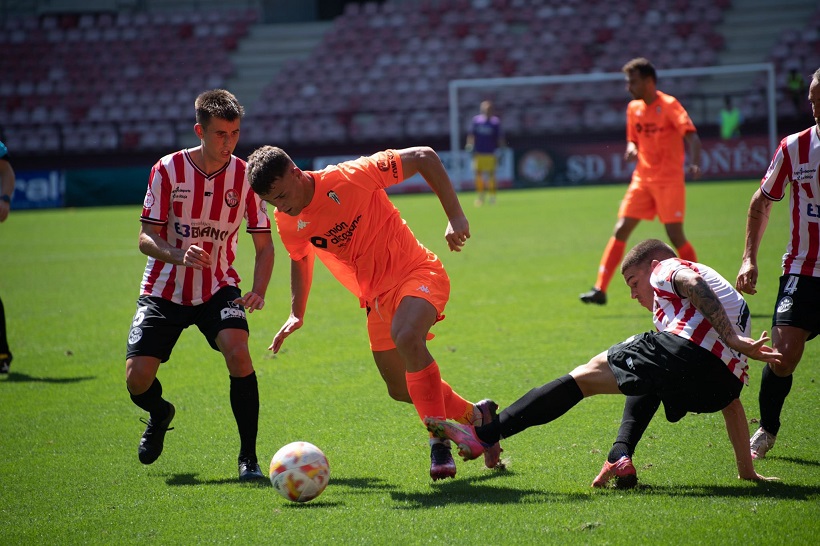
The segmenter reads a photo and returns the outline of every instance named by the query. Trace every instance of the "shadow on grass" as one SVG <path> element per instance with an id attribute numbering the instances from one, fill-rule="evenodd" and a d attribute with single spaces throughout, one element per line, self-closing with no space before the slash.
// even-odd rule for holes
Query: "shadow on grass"
<path id="1" fill-rule="evenodd" d="M 376 491 L 394 491 L 397 489 L 395 485 L 389 483 L 379 478 L 373 478 L 369 477 L 363 478 L 334 478 L 332 475 L 327 488 L 345 487 L 353 490 L 352 493 L 364 493 Z"/>
<path id="2" fill-rule="evenodd" d="M 715 485 L 687 485 L 661 486 L 640 484 L 629 493 L 644 495 L 661 495 L 671 497 L 715 497 L 738 498 L 767 498 L 787 500 L 810 501 L 815 501 L 820 492 L 820 486 L 811 486 L 778 482 L 758 482 L 760 483 L 727 486 Z M 622 494 L 626 491 L 612 488 L 607 490 Z"/>
<path id="3" fill-rule="evenodd" d="M 528 489 L 493 486 L 484 485 L 489 480 L 497 480 L 514 474 L 508 470 L 504 472 L 495 472 L 480 476 L 463 479 L 447 480 L 440 483 L 434 483 L 430 492 L 407 493 L 392 491 L 391 496 L 394 501 L 404 504 L 395 509 L 404 510 L 459 504 L 518 504 L 524 502 L 563 502 L 586 501 L 592 500 L 590 495 L 585 493 L 558 493 L 543 489 Z"/>
<path id="4" fill-rule="evenodd" d="M 167 485 L 174 486 L 188 486 L 211 485 L 240 485 L 252 487 L 271 487 L 271 483 L 268 479 L 262 480 L 257 480 L 245 482 L 240 482 L 236 477 L 205 480 L 198 478 L 196 473 L 182 473 L 180 474 L 172 474 L 166 480 Z"/>
<path id="5" fill-rule="evenodd" d="M 29 382 L 36 382 L 56 384 L 67 384 L 96 379 L 96 376 L 87 376 L 63 378 L 41 377 L 30 376 L 28 374 L 10 371 L 7 376 L 5 382 L 18 382 L 22 383 Z"/>
<path id="6" fill-rule="evenodd" d="M 776 460 L 788 462 L 808 466 L 820 466 L 820 461 L 803 459 L 792 457 L 786 457 L 775 455 L 770 455 L 766 458 L 769 460 Z"/>

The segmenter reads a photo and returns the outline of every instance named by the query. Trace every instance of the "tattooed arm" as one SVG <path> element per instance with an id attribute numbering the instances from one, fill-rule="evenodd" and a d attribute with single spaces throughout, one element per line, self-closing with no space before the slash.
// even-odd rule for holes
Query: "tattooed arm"
<path id="1" fill-rule="evenodd" d="M 731 348 L 752 358 L 766 362 L 778 363 L 782 355 L 764 344 L 770 339 L 765 331 L 758 340 L 738 335 L 717 295 L 703 278 L 697 273 L 690 269 L 680 269 L 674 276 L 673 280 L 675 288 L 678 294 L 689 299 L 696 309 L 702 313 L 725 343 Z"/>

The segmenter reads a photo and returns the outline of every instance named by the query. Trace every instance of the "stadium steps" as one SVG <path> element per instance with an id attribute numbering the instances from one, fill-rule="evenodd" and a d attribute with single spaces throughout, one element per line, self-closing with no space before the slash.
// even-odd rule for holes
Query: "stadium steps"
<path id="1" fill-rule="evenodd" d="M 716 28 L 725 39 L 725 46 L 718 56 L 718 65 L 732 65 L 767 62 L 773 47 L 783 32 L 792 29 L 796 32 L 800 32 L 811 18 L 817 8 L 816 0 L 780 0 L 776 3 L 769 0 L 735 0 L 729 9 L 725 10 L 723 22 Z M 708 119 L 718 119 L 723 94 L 745 94 L 755 88 L 760 74 L 736 74 L 733 78 L 721 77 L 704 78 L 699 87 L 699 92 L 708 95 L 715 95 L 708 103 L 709 109 Z"/>
<path id="2" fill-rule="evenodd" d="M 236 51 L 230 56 L 237 72 L 228 79 L 227 86 L 248 110 L 261 98 L 262 90 L 273 80 L 275 75 L 286 61 L 305 59 L 322 40 L 325 34 L 332 27 L 332 22 L 311 22 L 313 23 L 257 24 L 250 27 L 248 36 L 241 40 Z"/>

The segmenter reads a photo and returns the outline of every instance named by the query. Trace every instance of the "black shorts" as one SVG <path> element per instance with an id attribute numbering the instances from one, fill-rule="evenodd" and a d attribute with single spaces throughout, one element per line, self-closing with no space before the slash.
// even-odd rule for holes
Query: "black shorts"
<path id="1" fill-rule="evenodd" d="M 626 395 L 656 394 L 663 402 L 667 420 L 677 422 L 688 412 L 701 413 L 713 413 L 723 409 L 739 396 L 744 383 L 733 374 L 721 359 L 694 343 L 673 334 L 662 332 L 648 332 L 630 338 L 610 348 L 607 354 L 608 363 L 616 378 L 620 390 Z"/>
<path id="2" fill-rule="evenodd" d="M 801 275 L 782 275 L 780 279 L 779 289 L 772 321 L 772 326 L 780 325 L 796 327 L 810 332 L 808 339 L 816 337 L 820 332 L 820 278 Z"/>
<path id="3" fill-rule="evenodd" d="M 244 307 L 232 301 L 242 296 L 240 290 L 232 286 L 226 286 L 217 291 L 207 302 L 193 307 L 174 303 L 159 297 L 149 296 L 140 296 L 137 302 L 137 310 L 132 321 L 128 339 L 126 359 L 138 356 L 147 356 L 159 358 L 163 362 L 167 361 L 176 342 L 184 329 L 194 323 L 206 338 L 213 349 L 219 351 L 215 341 L 220 330 L 232 328 L 249 331 Z"/>

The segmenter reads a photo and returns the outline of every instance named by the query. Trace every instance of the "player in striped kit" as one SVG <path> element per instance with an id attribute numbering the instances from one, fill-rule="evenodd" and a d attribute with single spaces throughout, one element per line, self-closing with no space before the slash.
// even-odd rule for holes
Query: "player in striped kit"
<path id="1" fill-rule="evenodd" d="M 750 448 L 753 458 L 763 458 L 774 443 L 781 425 L 780 417 L 785 400 L 791 388 L 794 372 L 802 357 L 806 342 L 820 334 L 820 183 L 818 172 L 820 168 L 820 68 L 813 75 L 809 90 L 809 99 L 815 119 L 815 125 L 782 140 L 758 189 L 753 196 L 748 210 L 744 253 L 736 284 L 737 289 L 748 294 L 755 294 L 758 275 L 757 253 L 766 228 L 773 202 L 782 200 L 788 190 L 790 198 L 790 238 L 782 264 L 783 269 L 772 322 L 772 345 L 783 354 L 781 363 L 764 367 L 759 393 L 760 427 L 750 440 Z"/>
<path id="2" fill-rule="evenodd" d="M 230 377 L 230 403 L 239 430 L 240 444 L 238 464 L 240 480 L 265 479 L 257 460 L 256 448 L 259 408 L 258 384 L 248 348 L 248 327 L 245 311 L 262 310 L 274 260 L 271 226 L 265 205 L 252 191 L 247 180 L 246 163 L 233 155 L 239 136 L 243 108 L 232 94 L 224 90 L 210 90 L 199 95 L 195 101 L 196 119 L 195 131 L 201 142 L 200 146 L 179 151 L 161 158 L 152 169 L 142 211 L 139 248 L 148 258 L 128 339 L 126 369 L 127 387 L 133 402 L 150 414 L 137 451 L 142 464 L 152 464 L 161 455 L 165 434 L 175 414 L 175 406 L 162 398 L 162 386 L 156 376 L 161 363 L 167 361 L 183 329 L 195 324 L 214 349 L 223 353 Z M 240 278 L 233 265 L 236 254 L 238 229 L 244 217 L 256 251 L 252 290 L 242 295 L 239 288 Z"/>
<path id="3" fill-rule="evenodd" d="M 722 412 L 735 455 L 740 478 L 752 480 L 766 479 L 755 472 L 747 444 L 748 428 L 739 395 L 747 379 L 747 357 L 777 363 L 781 355 L 766 344 L 766 332 L 757 340 L 750 338 L 750 315 L 744 299 L 726 280 L 709 267 L 677 258 L 674 250 L 659 240 L 649 239 L 635 246 L 624 258 L 621 271 L 634 299 L 652 313 L 657 330 L 634 336 L 604 351 L 566 375 L 530 391 L 499 414 L 490 424 L 476 427 L 427 418 L 426 425 L 436 436 L 449 438 L 459 445 L 461 455 L 467 459 L 474 458 L 483 452 L 484 447 L 532 426 L 548 423 L 564 414 L 584 398 L 598 394 L 624 394 L 630 397 L 651 397 L 664 404 L 667 420 L 677 422 L 688 412 Z M 619 461 L 606 463 L 592 486 L 603 487 L 613 478 L 623 479 L 627 488 L 638 481 L 630 456 L 624 455 Z"/>

